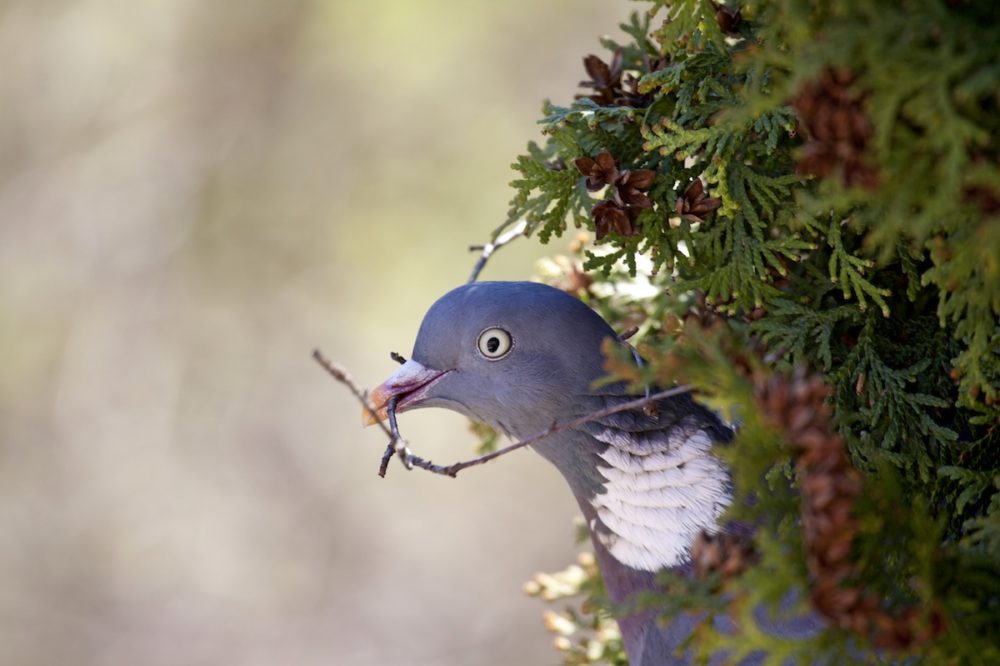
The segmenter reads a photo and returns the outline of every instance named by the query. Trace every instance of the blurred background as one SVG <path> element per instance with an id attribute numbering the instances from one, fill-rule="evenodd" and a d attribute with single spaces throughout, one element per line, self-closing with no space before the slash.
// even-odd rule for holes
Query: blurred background
<path id="1" fill-rule="evenodd" d="M 573 502 L 554 470 L 532 453 L 519 453 L 451 480 L 392 466 L 385 481 L 375 475 L 385 439 L 361 427 L 358 405 L 309 358 L 314 346 L 351 368 L 359 382 L 372 387 L 394 369 L 389 350 L 408 355 L 421 315 L 437 296 L 466 279 L 473 262 L 465 246 L 484 241 L 506 213 L 512 160 L 534 136 L 542 99 L 568 102 L 584 74 L 581 61 L 630 9 L 626 3 L 571 0 L 501 2 L 381 1 L 7 0 L 0 10 L 0 664 L 544 664 L 558 661 L 541 623 L 542 606 L 520 590 L 535 571 L 560 569 L 573 558 Z M 404 415 L 401 427 L 421 453 L 443 463 L 467 458 L 475 442 L 461 416 L 430 411 Z M 522 241 L 494 257 L 484 278 L 528 278 L 538 256 L 565 248 Z"/>

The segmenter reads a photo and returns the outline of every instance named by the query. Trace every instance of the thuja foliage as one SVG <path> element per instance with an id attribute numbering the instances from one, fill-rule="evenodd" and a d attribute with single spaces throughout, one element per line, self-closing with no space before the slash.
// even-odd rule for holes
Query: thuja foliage
<path id="1" fill-rule="evenodd" d="M 542 122 L 545 139 L 518 158 L 508 226 L 521 219 L 543 244 L 573 228 L 596 232 L 555 264 L 561 282 L 622 328 L 636 323 L 645 369 L 609 359 L 609 370 L 639 385 L 687 380 L 742 427 L 727 456 L 741 494 L 729 517 L 759 524 L 752 563 L 737 572 L 694 579 L 664 574 L 664 595 L 648 601 L 664 609 L 718 610 L 721 597 L 740 620 L 732 632 L 720 634 L 708 620 L 692 640 L 695 651 L 765 649 L 782 659 L 879 646 L 882 660 L 908 654 L 960 663 L 1000 661 L 1000 309 L 1000 26 L 992 0 L 906 0 L 892 4 L 854 0 L 762 0 L 722 5 L 705 0 L 653 0 L 625 24 L 623 40 L 603 40 L 604 54 L 587 56 L 585 93 L 564 106 L 545 103 Z M 790 426 L 763 412 L 782 409 L 780 389 L 761 402 L 762 385 L 794 371 L 821 375 L 828 416 L 819 427 L 845 443 L 850 465 L 864 481 L 851 496 L 850 562 L 838 600 L 869 609 L 853 620 L 831 621 L 829 631 L 809 642 L 781 641 L 758 631 L 752 609 L 798 588 L 815 604 L 825 551 L 803 537 L 803 511 L 825 479 L 804 481 Z M 564 645 L 568 663 L 620 663 L 623 658 L 613 642 L 597 650 L 591 636 L 586 648 Z M 565 594 L 594 592 L 583 584 Z"/>

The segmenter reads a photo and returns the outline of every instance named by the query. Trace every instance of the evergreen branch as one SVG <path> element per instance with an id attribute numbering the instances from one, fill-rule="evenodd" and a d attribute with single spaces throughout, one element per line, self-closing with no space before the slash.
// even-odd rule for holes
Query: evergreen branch
<path id="1" fill-rule="evenodd" d="M 884 299 L 892 293 L 888 290 L 876 287 L 862 275 L 864 271 L 870 269 L 874 266 L 874 262 L 860 258 L 848 252 L 844 247 L 840 228 L 842 224 L 833 219 L 830 224 L 827 239 L 832 251 L 829 262 L 829 272 L 832 282 L 840 284 L 845 299 L 851 297 L 852 293 L 859 303 L 859 307 L 863 312 L 867 307 L 866 293 L 879 307 L 884 318 L 890 315 L 888 303 Z"/>
<path id="2" fill-rule="evenodd" d="M 546 240 L 573 225 L 593 225 L 587 210 L 594 202 L 578 178 L 543 173 L 546 163 L 610 150 L 622 164 L 656 171 L 649 208 L 633 220 L 635 234 L 606 234 L 600 250 L 582 249 L 588 274 L 584 297 L 614 324 L 641 320 L 647 355 L 671 381 L 677 368 L 661 361 L 670 349 L 679 354 L 700 336 L 675 323 L 695 321 L 732 334 L 729 351 L 712 356 L 716 374 L 746 362 L 738 351 L 766 344 L 774 361 L 828 370 L 831 415 L 854 461 L 882 490 L 892 473 L 905 472 L 892 504 L 854 505 L 865 538 L 856 551 L 858 585 L 882 590 L 890 607 L 935 597 L 961 620 L 921 648 L 920 656 L 941 661 L 999 659 L 994 595 L 977 592 L 1000 580 L 1000 501 L 995 451 L 1000 440 L 1000 212 L 1000 29 L 986 3 L 918 0 L 891 7 L 863 2 L 803 4 L 797 0 L 744 0 L 742 24 L 720 28 L 716 4 L 703 0 L 650 0 L 647 15 L 665 23 L 653 28 L 662 56 L 653 61 L 640 19 L 633 18 L 623 43 L 604 40 L 640 78 L 635 92 L 645 96 L 641 112 L 585 101 L 544 110 L 545 147 L 529 147 L 512 209 Z M 792 496 L 781 489 L 791 471 L 762 440 L 730 460 L 734 479 L 745 485 L 766 479 L 770 490 L 742 513 L 772 528 L 768 536 L 783 548 L 722 591 L 735 601 L 754 599 L 748 581 L 785 593 L 805 570 L 798 553 Z M 755 619 L 737 611 L 741 626 L 728 638 L 700 630 L 692 641 L 698 654 L 727 642 L 786 655 L 780 642 L 759 633 Z M 658 294 L 628 303 L 605 296 L 641 270 L 646 256 Z M 802 650 L 802 661 L 848 642 L 830 630 Z M 686 194 L 696 178 L 722 207 L 696 210 Z M 714 609 L 711 591 L 694 587 L 684 591 L 689 608 Z M 736 394 L 721 391 L 715 398 L 730 405 Z M 757 438 L 749 417 L 743 435 Z M 923 505 L 937 512 L 921 519 Z"/>
<path id="3" fill-rule="evenodd" d="M 771 348 L 783 348 L 789 350 L 792 363 L 799 365 L 808 365 L 812 357 L 817 355 L 823 369 L 830 370 L 833 365 L 832 337 L 838 324 L 850 322 L 857 323 L 861 318 L 858 309 L 851 305 L 843 305 L 830 309 L 820 310 L 796 303 L 785 298 L 778 298 L 771 301 L 768 316 L 751 324 L 751 331 L 760 335 L 763 342 Z"/>
<path id="4" fill-rule="evenodd" d="M 956 481 L 962 486 L 962 490 L 957 496 L 955 502 L 955 509 L 960 515 L 967 505 L 975 501 L 992 486 L 995 475 L 989 471 L 979 472 L 956 466 L 945 465 L 938 469 L 938 475 L 943 478 L 947 478 Z"/>
<path id="5" fill-rule="evenodd" d="M 571 122 L 581 122 L 592 130 L 598 128 L 600 124 L 607 122 L 631 122 L 637 119 L 644 111 L 628 106 L 602 106 L 587 97 L 575 101 L 570 107 L 547 106 L 546 111 L 547 115 L 537 122 L 548 127 L 552 127 Z"/>

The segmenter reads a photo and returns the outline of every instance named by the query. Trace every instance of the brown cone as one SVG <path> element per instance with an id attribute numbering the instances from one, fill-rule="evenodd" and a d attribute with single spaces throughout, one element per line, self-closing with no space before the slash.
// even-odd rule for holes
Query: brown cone
<path id="1" fill-rule="evenodd" d="M 844 584 L 845 580 L 855 578 L 857 571 L 850 555 L 859 526 L 851 511 L 864 487 L 863 479 L 848 458 L 845 441 L 831 423 L 831 410 L 826 401 L 829 391 L 820 375 L 808 376 L 800 370 L 791 378 L 779 375 L 765 377 L 759 373 L 754 377 L 757 405 L 769 425 L 782 432 L 786 440 L 797 452 L 796 469 L 802 496 L 802 518 L 807 564 L 812 580 L 810 599 L 815 609 L 837 626 L 862 634 L 880 648 L 903 650 L 932 639 L 944 630 L 944 616 L 937 607 L 922 613 L 915 607 L 890 615 L 883 607 L 882 600 L 868 591 Z"/>

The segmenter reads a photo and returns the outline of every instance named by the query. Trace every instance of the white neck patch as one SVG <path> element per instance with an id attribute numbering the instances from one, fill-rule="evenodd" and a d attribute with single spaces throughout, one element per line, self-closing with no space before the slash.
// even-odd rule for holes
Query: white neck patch
<path id="1" fill-rule="evenodd" d="M 731 501 L 728 473 L 723 463 L 711 454 L 712 440 L 705 432 L 680 429 L 670 434 L 665 450 L 647 450 L 644 454 L 621 446 L 629 433 L 608 429 L 593 435 L 610 446 L 599 456 L 608 464 L 597 466 L 606 481 L 603 485 L 605 492 L 594 496 L 591 501 L 604 530 L 592 524 L 591 528 L 596 537 L 620 563 L 639 570 L 654 571 L 683 563 L 689 559 L 691 543 L 700 531 L 714 533 L 719 530 L 717 522 Z"/>

